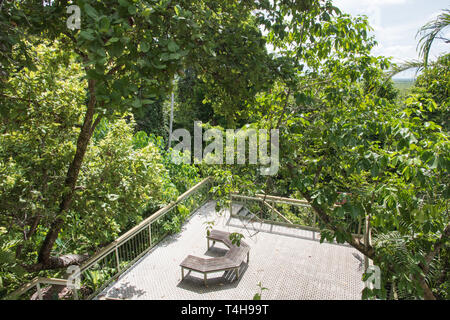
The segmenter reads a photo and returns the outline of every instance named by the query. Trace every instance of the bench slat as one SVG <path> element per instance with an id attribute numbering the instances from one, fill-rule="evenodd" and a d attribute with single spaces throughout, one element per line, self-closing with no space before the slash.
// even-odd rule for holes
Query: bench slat
<path id="1" fill-rule="evenodd" d="M 202 258 L 191 255 L 189 255 L 184 259 L 180 265 L 183 268 L 203 273 L 222 271 L 239 268 L 248 255 L 250 248 L 244 241 L 241 241 L 239 246 L 234 245 L 229 238 L 230 237 L 230 233 L 218 230 L 212 230 L 207 238 L 214 241 L 219 241 L 225 244 L 230 249 L 224 257 L 210 258 Z"/>

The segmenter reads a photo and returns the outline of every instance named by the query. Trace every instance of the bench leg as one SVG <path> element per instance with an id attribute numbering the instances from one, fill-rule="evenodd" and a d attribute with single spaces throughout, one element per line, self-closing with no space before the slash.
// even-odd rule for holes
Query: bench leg
<path id="1" fill-rule="evenodd" d="M 207 246 L 208 250 L 209 250 L 211 246 L 210 245 L 210 239 L 207 239 Z M 212 246 L 214 246 L 216 241 L 213 241 Z"/>
<path id="2" fill-rule="evenodd" d="M 181 268 L 182 280 L 184 280 L 184 269 L 182 266 Z"/>
<path id="3" fill-rule="evenodd" d="M 236 280 L 240 279 L 239 278 L 239 268 L 236 268 L 235 270 L 236 276 Z"/>
<path id="4" fill-rule="evenodd" d="M 204 273 L 204 284 L 206 288 L 207 286 L 207 273 Z"/>
<path id="5" fill-rule="evenodd" d="M 247 265 L 249 262 L 249 251 L 247 254 Z"/>

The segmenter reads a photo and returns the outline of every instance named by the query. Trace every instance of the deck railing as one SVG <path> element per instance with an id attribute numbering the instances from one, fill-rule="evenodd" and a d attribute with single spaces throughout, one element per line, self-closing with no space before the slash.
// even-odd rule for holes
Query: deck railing
<path id="1" fill-rule="evenodd" d="M 196 185 L 177 198 L 177 200 L 162 208 L 133 228 L 99 251 L 81 265 L 79 274 L 81 285 L 81 290 L 74 290 L 73 299 L 91 299 L 96 296 L 109 284 L 118 278 L 121 274 L 135 263 L 140 258 L 173 231 L 174 220 L 178 226 L 210 198 L 209 191 L 213 182 L 213 178 L 207 178 Z M 39 299 L 42 299 L 42 285 L 60 285 L 67 286 L 68 279 L 52 279 L 36 277 L 29 283 L 23 286 L 7 297 L 10 299 L 19 299 L 28 293 L 35 287 Z"/>
<path id="2" fill-rule="evenodd" d="M 214 180 L 210 177 L 199 183 L 179 197 L 172 203 L 159 210 L 92 256 L 80 266 L 79 278 L 81 283 L 81 289 L 73 291 L 72 298 L 77 299 L 91 299 L 95 297 L 113 281 L 117 280 L 120 275 L 168 235 L 173 231 L 174 222 L 177 221 L 179 226 L 210 198 L 210 190 Z M 320 233 L 317 215 L 307 201 L 295 199 L 264 195 L 257 195 L 252 197 L 235 194 L 230 194 L 230 216 L 239 217 L 237 212 L 233 212 L 233 204 L 240 204 L 250 212 L 250 217 L 263 222 L 297 228 L 312 231 L 315 239 L 315 232 Z M 68 286 L 68 279 L 53 279 L 37 277 L 8 296 L 8 299 L 30 298 L 32 289 L 36 289 L 38 299 L 42 299 L 42 287 L 50 285 Z M 367 219 L 358 223 L 348 223 L 353 235 L 359 237 L 370 243 L 370 226 Z M 366 267 L 369 261 L 364 261 Z"/>
<path id="3" fill-rule="evenodd" d="M 230 211 L 232 216 L 241 218 L 237 212 L 233 212 L 233 204 L 241 205 L 250 212 L 249 216 L 262 222 L 281 225 L 291 227 L 302 229 L 313 232 L 313 239 L 316 233 L 320 232 L 319 224 L 319 220 L 316 213 L 307 201 L 303 200 L 265 195 L 257 195 L 252 197 L 236 194 L 230 194 Z M 348 228 L 354 236 L 363 238 L 365 229 L 362 228 L 364 222 L 360 220 L 358 223 L 350 222 Z"/>
<path id="4" fill-rule="evenodd" d="M 311 231 L 313 240 L 316 240 L 316 233 L 320 233 L 319 223 L 317 214 L 312 208 L 310 204 L 305 200 L 294 199 L 260 194 L 253 197 L 245 196 L 237 194 L 230 194 L 230 217 L 243 218 L 238 212 L 233 212 L 233 204 L 241 205 L 251 213 L 244 219 L 251 219 L 266 223 L 279 225 Z M 349 222 L 347 228 L 351 231 L 352 235 L 362 239 L 363 243 L 371 246 L 372 236 L 372 229 L 370 225 L 370 221 L 367 216 L 364 220 L 360 219 L 357 223 L 353 222 Z M 364 270 L 366 271 L 370 264 L 369 260 L 365 255 L 364 260 Z"/>

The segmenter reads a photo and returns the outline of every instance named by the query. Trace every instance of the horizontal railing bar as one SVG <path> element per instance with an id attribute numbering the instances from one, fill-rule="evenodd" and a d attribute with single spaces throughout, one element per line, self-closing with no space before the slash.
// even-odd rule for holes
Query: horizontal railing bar
<path id="1" fill-rule="evenodd" d="M 288 198 L 258 194 L 253 197 L 233 193 L 231 196 L 233 198 L 248 200 L 260 201 L 267 200 L 273 201 L 279 204 L 281 203 L 283 204 L 287 204 L 299 206 L 304 206 L 311 207 L 311 206 L 307 200 L 304 200 Z M 338 207 L 340 205 L 334 205 L 334 207 Z"/>
<path id="2" fill-rule="evenodd" d="M 231 194 L 231 198 L 256 201 L 264 202 L 264 196 L 266 200 L 273 201 L 277 203 L 281 203 L 299 206 L 310 206 L 308 202 L 305 200 L 292 199 L 277 197 L 260 195 L 252 196 L 254 197 L 235 194 Z"/>
<path id="3" fill-rule="evenodd" d="M 21 295 L 30 290 L 39 283 L 40 279 L 40 277 L 35 277 L 28 283 L 19 288 L 10 294 L 7 298 L 8 299 L 13 299 L 16 297 Z"/>
<path id="4" fill-rule="evenodd" d="M 128 231 L 105 247 L 100 251 L 96 254 L 90 258 L 81 266 L 81 270 L 84 270 L 88 268 L 97 261 L 101 259 L 105 256 L 111 252 L 118 246 L 122 244 L 131 237 L 139 232 L 144 228 L 148 227 L 148 225 L 169 211 L 187 197 L 196 191 L 211 180 L 213 178 L 208 177 L 183 194 L 177 198 L 177 200 L 160 209 L 149 217 L 144 220 L 139 224 Z"/>
<path id="5" fill-rule="evenodd" d="M 309 205 L 308 201 L 304 200 L 289 198 L 280 197 L 276 196 L 265 195 L 261 194 L 257 194 L 256 197 L 261 198 L 268 200 L 275 201 L 281 201 L 293 204 L 304 204 Z"/>
<path id="6" fill-rule="evenodd" d="M 308 226 L 297 224 L 292 224 L 284 222 L 277 221 L 265 219 L 259 219 L 264 223 L 276 225 L 277 225 L 286 227 L 299 229 L 307 231 L 316 232 L 320 233 L 322 231 L 320 228 Z M 233 214 L 232 213 L 231 217 L 241 219 L 248 219 L 237 215 Z M 357 238 L 363 238 L 363 235 L 362 235 L 351 233 L 351 235 Z"/>
<path id="7" fill-rule="evenodd" d="M 40 278 L 40 279 L 39 283 L 44 284 L 61 285 L 66 286 L 68 281 L 67 279 L 49 278 Z"/>
<path id="8" fill-rule="evenodd" d="M 15 297 L 19 296 L 30 290 L 34 287 L 39 284 L 46 284 L 61 285 L 66 286 L 67 284 L 67 279 L 48 278 L 42 277 L 34 277 L 32 281 L 26 284 L 9 295 L 7 298 L 12 299 Z"/>

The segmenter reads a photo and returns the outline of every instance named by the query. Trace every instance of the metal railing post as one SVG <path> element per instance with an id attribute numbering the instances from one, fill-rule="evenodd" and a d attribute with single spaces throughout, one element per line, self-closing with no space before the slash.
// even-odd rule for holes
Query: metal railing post
<path id="1" fill-rule="evenodd" d="M 316 226 L 316 212 L 313 212 L 313 223 L 312 227 L 315 228 Z M 313 240 L 315 240 L 315 233 L 313 230 Z"/>
<path id="2" fill-rule="evenodd" d="M 149 246 L 151 249 L 152 243 L 151 228 L 151 224 L 150 222 L 148 227 L 149 233 Z"/>
<path id="3" fill-rule="evenodd" d="M 122 271 L 120 269 L 120 262 L 118 250 L 118 248 L 116 245 L 115 249 L 116 259 L 116 263 L 118 272 Z"/>
<path id="4" fill-rule="evenodd" d="M 361 218 L 358 218 L 359 222 L 358 220 L 358 225 L 357 234 L 360 235 L 361 235 Z"/>
<path id="5" fill-rule="evenodd" d="M 275 221 L 274 212 L 275 205 L 275 201 L 272 201 L 272 207 L 270 212 L 271 218 L 271 220 Z"/>
<path id="6" fill-rule="evenodd" d="M 41 288 L 39 281 L 36 285 L 38 296 L 39 300 L 43 300 L 43 298 Z"/>
<path id="7" fill-rule="evenodd" d="M 368 248 L 369 244 L 369 240 L 370 234 L 369 236 L 370 230 L 370 223 L 369 216 L 366 216 L 365 220 L 364 237 L 364 245 L 366 249 Z M 366 273 L 369 266 L 369 259 L 365 254 L 364 257 L 364 270 Z"/>
<path id="8" fill-rule="evenodd" d="M 230 213 L 230 217 L 232 216 L 233 212 L 232 208 L 233 200 L 233 196 L 231 192 L 230 193 L 230 205 L 229 209 Z"/>

